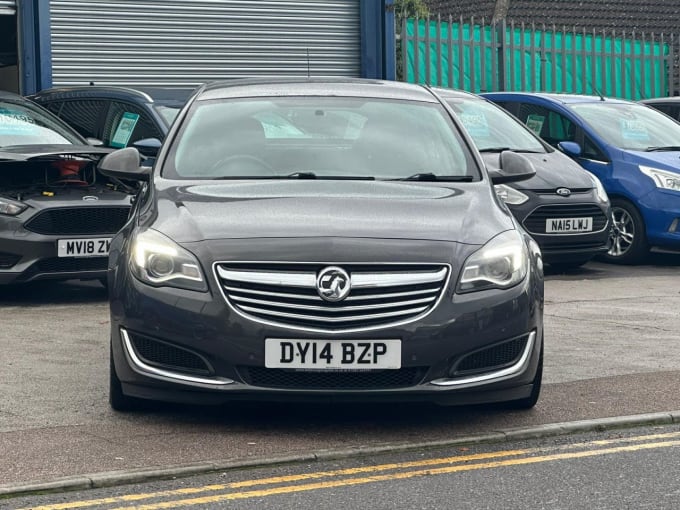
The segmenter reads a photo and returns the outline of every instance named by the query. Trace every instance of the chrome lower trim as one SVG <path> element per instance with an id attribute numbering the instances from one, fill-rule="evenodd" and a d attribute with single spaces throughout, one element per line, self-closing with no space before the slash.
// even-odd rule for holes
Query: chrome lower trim
<path id="1" fill-rule="evenodd" d="M 502 381 L 516 376 L 525 371 L 528 366 L 534 347 L 536 340 L 537 331 L 532 331 L 529 336 L 526 347 L 519 360 L 513 365 L 497 371 L 467 377 L 457 378 L 443 378 L 430 381 L 429 384 L 446 387 L 470 387 Z"/>
<path id="2" fill-rule="evenodd" d="M 235 381 L 227 378 L 212 378 L 193 376 L 154 367 L 143 362 L 136 354 L 128 334 L 126 330 L 121 327 L 120 331 L 124 353 L 131 368 L 138 374 L 168 382 L 175 382 L 185 384 L 213 387 L 223 387 L 228 385 L 235 384 Z"/>

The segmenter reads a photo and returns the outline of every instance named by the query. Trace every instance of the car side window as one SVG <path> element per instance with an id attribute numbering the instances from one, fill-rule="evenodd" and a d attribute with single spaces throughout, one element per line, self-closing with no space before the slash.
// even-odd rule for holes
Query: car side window
<path id="1" fill-rule="evenodd" d="M 138 106 L 128 103 L 113 101 L 110 105 L 104 125 L 103 137 L 103 141 L 106 146 L 118 148 L 129 146 L 137 141 L 148 138 L 155 138 L 162 139 L 163 135 L 148 113 Z"/>
<path id="2" fill-rule="evenodd" d="M 593 160 L 598 161 L 608 161 L 607 157 L 600 149 L 590 137 L 584 135 L 584 140 L 582 150 L 582 157 Z"/>
<path id="3" fill-rule="evenodd" d="M 577 141 L 576 125 L 563 115 L 542 106 L 524 103 L 520 105 L 518 115 L 519 119 L 523 122 L 536 134 L 542 138 L 551 145 L 557 147 L 558 142 L 567 141 Z"/>
<path id="4" fill-rule="evenodd" d="M 75 129 L 78 133 L 84 137 L 99 138 L 99 126 L 101 114 L 106 104 L 104 100 L 68 100 L 61 103 L 52 103 L 46 107 Z"/>

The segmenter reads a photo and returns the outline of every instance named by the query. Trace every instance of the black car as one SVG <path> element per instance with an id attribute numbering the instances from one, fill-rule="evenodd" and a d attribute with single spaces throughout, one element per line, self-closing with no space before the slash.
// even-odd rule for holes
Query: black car
<path id="1" fill-rule="evenodd" d="M 101 163 L 101 171 L 114 178 L 149 182 L 136 203 L 133 218 L 112 241 L 109 268 L 111 324 L 110 403 L 118 411 L 136 407 L 145 399 L 216 404 L 230 399 L 307 400 L 423 400 L 452 404 L 507 401 L 523 409 L 535 405 L 541 386 L 543 339 L 543 280 L 540 250 L 497 197 L 492 185 L 532 177 L 535 172 L 529 160 L 508 150 L 500 155 L 500 169 L 487 170 L 478 152 L 450 110 L 427 88 L 393 82 L 353 80 L 279 80 L 220 82 L 203 87 L 178 116 L 152 169 L 140 167 L 140 155 L 133 146 L 111 153 Z"/>
<path id="2" fill-rule="evenodd" d="M 0 284 L 18 283 L 46 279 L 103 279 L 106 274 L 108 253 L 110 240 L 128 219 L 131 206 L 131 197 L 138 191 L 136 186 L 100 174 L 96 168 L 99 159 L 112 150 L 89 145 L 85 139 L 47 111 L 19 96 L 8 93 L 0 93 Z"/>
<path id="3" fill-rule="evenodd" d="M 580 266 L 597 255 L 606 253 L 610 245 L 611 215 L 610 203 L 600 181 L 560 151 L 554 149 L 529 130 L 525 125 L 500 107 L 478 96 L 464 92 L 447 89 L 434 89 L 453 110 L 472 138 L 487 164 L 496 167 L 499 163 L 499 155 L 502 151 L 511 150 L 525 155 L 533 163 L 537 174 L 529 180 L 507 184 L 496 185 L 497 192 L 513 213 L 541 247 L 544 261 L 554 267 L 568 268 Z"/>
<path id="4" fill-rule="evenodd" d="M 670 97 L 664 97 L 642 100 L 640 102 L 664 113 L 677 121 L 680 121 L 680 96 L 674 96 Z"/>
<path id="5" fill-rule="evenodd" d="M 66 122 L 84 137 L 100 140 L 104 146 L 116 148 L 131 146 L 141 140 L 153 139 L 162 140 L 186 99 L 184 92 L 167 89 L 153 89 L 153 98 L 149 93 L 129 88 L 110 86 L 90 86 L 61 87 L 42 91 L 28 98 L 41 105 Z"/>

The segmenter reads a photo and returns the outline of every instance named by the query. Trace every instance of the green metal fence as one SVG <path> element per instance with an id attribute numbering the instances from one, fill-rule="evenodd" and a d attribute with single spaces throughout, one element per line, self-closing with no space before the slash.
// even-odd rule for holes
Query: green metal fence
<path id="1" fill-rule="evenodd" d="M 400 38 L 403 77 L 404 81 L 461 89 L 473 92 L 505 90 L 538 91 L 586 94 L 599 94 L 636 100 L 646 98 L 673 95 L 676 89 L 674 74 L 674 36 L 605 32 L 548 29 L 503 22 L 497 24 L 471 23 L 424 19 L 408 19 L 403 21 Z"/>

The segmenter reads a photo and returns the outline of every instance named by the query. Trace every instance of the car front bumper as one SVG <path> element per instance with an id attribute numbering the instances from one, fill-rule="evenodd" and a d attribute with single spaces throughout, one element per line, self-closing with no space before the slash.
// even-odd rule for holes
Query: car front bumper
<path id="1" fill-rule="evenodd" d="M 110 289 L 112 359 L 124 393 L 128 396 L 176 402 L 217 404 L 231 400 L 250 400 L 429 401 L 445 404 L 473 404 L 522 399 L 530 395 L 543 343 L 543 279 L 535 265 L 524 281 L 510 289 L 483 291 L 461 295 L 453 292 L 460 267 L 453 267 L 442 297 L 430 312 L 414 322 L 341 334 L 307 331 L 269 324 L 239 314 L 224 298 L 215 279 L 208 278 L 210 290 L 204 293 L 164 287 L 149 287 L 119 266 Z M 392 339 L 401 340 L 401 369 L 368 371 L 306 371 L 265 368 L 265 340 L 274 338 L 296 340 L 362 340 L 368 342 Z M 456 367 L 472 357 L 480 362 L 471 369 L 459 372 Z M 518 350 L 512 358 L 499 358 L 511 342 Z M 432 242 L 430 256 L 440 261 L 441 247 Z M 281 241 L 281 251 L 289 253 L 285 241 Z M 428 253 L 427 247 L 421 247 L 423 253 Z"/>

